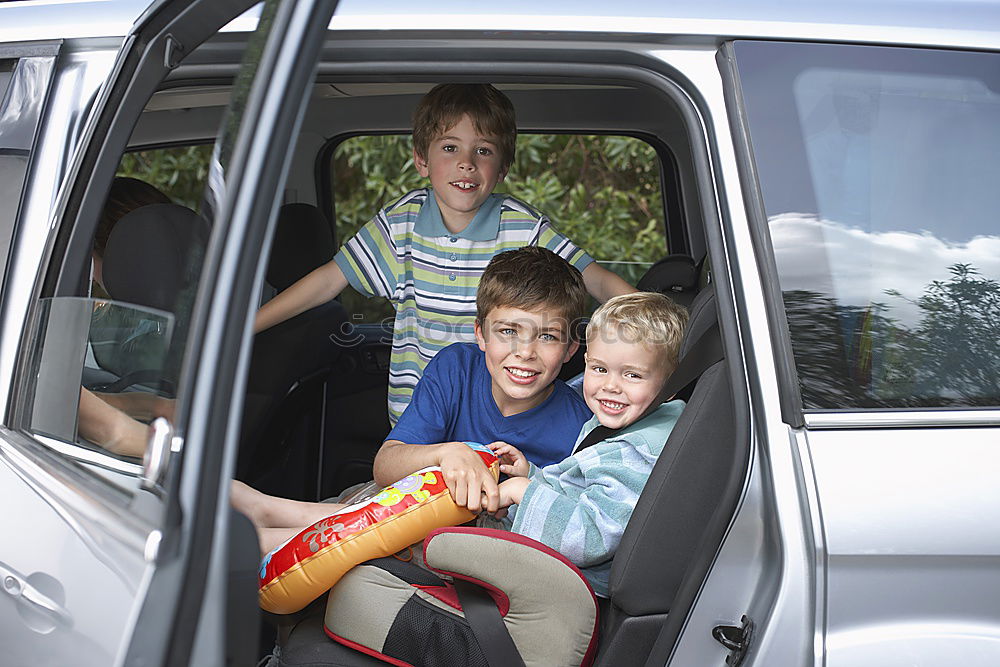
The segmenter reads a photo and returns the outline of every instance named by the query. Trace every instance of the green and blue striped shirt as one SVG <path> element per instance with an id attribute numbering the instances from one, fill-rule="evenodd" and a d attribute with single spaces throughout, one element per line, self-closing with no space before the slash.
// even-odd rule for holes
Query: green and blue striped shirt
<path id="1" fill-rule="evenodd" d="M 451 233 L 445 226 L 431 189 L 413 190 L 380 212 L 343 246 L 334 258 L 352 286 L 362 294 L 390 298 L 396 310 L 389 374 L 388 400 L 390 420 L 394 425 L 409 402 L 415 386 L 428 362 L 438 351 L 455 342 L 475 342 L 474 323 L 476 311 L 476 293 L 483 270 L 495 254 L 529 245 L 545 247 L 560 255 L 582 272 L 594 259 L 556 231 L 547 217 L 514 197 L 494 193 L 480 208 L 472 222 L 460 233 Z"/>

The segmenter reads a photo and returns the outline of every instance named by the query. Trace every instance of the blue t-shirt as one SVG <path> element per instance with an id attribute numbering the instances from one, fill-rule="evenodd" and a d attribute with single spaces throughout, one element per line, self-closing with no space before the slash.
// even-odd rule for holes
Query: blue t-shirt
<path id="1" fill-rule="evenodd" d="M 569 455 L 582 425 L 592 416 L 583 399 L 560 380 L 554 381 L 553 390 L 543 403 L 527 411 L 507 417 L 502 415 L 494 400 L 484 354 L 474 343 L 455 343 L 441 350 L 428 364 L 414 391 L 411 401 L 386 439 L 412 444 L 429 444 L 454 441 L 472 441 L 487 444 L 494 441 L 504 441 L 520 449 L 528 460 L 539 467 L 560 461 Z"/>

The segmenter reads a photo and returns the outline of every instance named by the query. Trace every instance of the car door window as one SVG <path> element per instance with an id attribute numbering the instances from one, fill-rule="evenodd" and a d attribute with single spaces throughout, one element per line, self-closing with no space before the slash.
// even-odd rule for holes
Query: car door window
<path id="1" fill-rule="evenodd" d="M 32 314 L 28 353 L 19 376 L 16 424 L 54 450 L 95 467 L 138 475 L 150 435 L 147 424 L 160 417 L 173 422 L 185 351 L 215 209 L 201 192 L 207 179 L 206 157 L 211 153 L 216 169 L 227 167 L 241 118 L 240 105 L 249 93 L 260 48 L 274 14 L 276 2 L 261 14 L 258 30 L 251 38 L 246 57 L 250 60 L 235 81 L 230 116 L 223 125 L 214 146 L 157 149 L 155 164 L 164 168 L 175 162 L 198 161 L 201 168 L 176 179 L 182 169 L 169 169 L 170 178 L 150 168 L 150 155 L 126 153 L 121 160 L 116 178 L 100 212 L 92 245 L 87 248 L 86 275 L 81 277 L 78 294 L 43 297 Z M 218 171 L 216 191 L 226 178 Z M 66 260 L 54 259 L 54 268 Z"/>
<path id="2" fill-rule="evenodd" d="M 851 46 L 738 42 L 735 48 L 751 141 L 805 409 L 995 406 L 1000 402 L 1000 190 L 1000 56 L 985 53 Z"/>

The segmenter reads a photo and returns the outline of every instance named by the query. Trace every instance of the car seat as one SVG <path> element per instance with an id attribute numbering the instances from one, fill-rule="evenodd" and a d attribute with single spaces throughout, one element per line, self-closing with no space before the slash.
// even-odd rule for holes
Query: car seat
<path id="1" fill-rule="evenodd" d="M 749 460 L 746 411 L 734 401 L 728 361 L 704 354 L 703 340 L 718 332 L 713 289 L 706 289 L 694 300 L 681 354 L 682 361 L 689 356 L 705 359 L 707 368 L 699 374 L 690 399 L 667 442 L 638 501 L 612 564 L 609 599 L 603 602 L 596 665 L 621 665 L 644 664 L 653 655 L 657 664 L 664 664 L 724 535 L 737 503 Z M 383 664 L 374 658 L 329 640 L 324 634 L 322 597 L 317 603 L 280 624 L 278 645 L 269 664 L 273 667 L 320 666 L 354 667 Z M 485 540 L 472 552 L 460 555 L 469 562 L 507 562 L 513 557 L 500 540 Z M 557 614 L 539 612 L 536 623 L 549 624 L 561 622 Z M 532 568 L 513 565 L 507 568 L 523 578 Z M 339 627 L 337 634 L 350 641 L 351 628 Z M 504 584 L 492 584 L 502 591 Z"/>
<path id="2" fill-rule="evenodd" d="M 209 232 L 208 224 L 192 210 L 176 204 L 152 204 L 135 209 L 122 217 L 109 236 L 103 258 L 103 280 L 108 293 L 114 301 L 143 307 L 135 310 L 116 305 L 96 310 L 91 330 L 91 343 L 97 365 L 117 377 L 112 381 L 83 382 L 95 391 L 118 392 L 134 385 L 159 388 L 163 394 L 173 394 L 186 337 L 188 321 Z M 173 314 L 172 336 L 167 317 L 160 316 L 148 308 Z"/>
<path id="3" fill-rule="evenodd" d="M 323 381 L 341 352 L 337 339 L 347 322 L 346 312 L 338 301 L 330 301 L 256 334 L 250 362 L 236 477 L 262 491 L 283 497 L 316 500 L 317 466 L 322 446 L 324 410 Z M 316 206 L 296 203 L 284 205 L 280 210 L 266 273 L 267 284 L 280 292 L 334 257 L 333 231 Z"/>

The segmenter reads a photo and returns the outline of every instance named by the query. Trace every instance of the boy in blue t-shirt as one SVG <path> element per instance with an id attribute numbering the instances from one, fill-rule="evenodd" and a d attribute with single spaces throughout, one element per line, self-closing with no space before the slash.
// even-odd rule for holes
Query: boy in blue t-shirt
<path id="1" fill-rule="evenodd" d="M 575 324 L 585 311 L 588 295 L 580 272 L 555 253 L 535 245 L 497 254 L 484 271 L 477 295 L 476 344 L 455 343 L 441 351 L 428 365 L 410 403 L 380 449 L 373 464 L 376 484 L 386 486 L 424 467 L 439 466 L 455 502 L 474 511 L 497 511 L 500 500 L 498 485 L 477 454 L 463 441 L 515 445 L 533 464 L 544 465 L 566 458 L 581 427 L 592 414 L 583 400 L 556 376 L 580 345 L 573 334 Z M 264 495 L 239 482 L 232 483 L 232 503 L 256 525 L 264 554 L 305 527 L 337 511 L 342 505 L 296 501 Z"/>
<path id="2" fill-rule="evenodd" d="M 557 255 L 543 248 L 529 246 L 495 256 L 485 270 L 478 291 L 475 330 L 478 345 L 457 343 L 445 348 L 428 365 L 410 403 L 374 458 L 375 483 L 385 485 L 426 466 L 439 466 L 455 502 L 477 512 L 484 494 L 483 510 L 496 511 L 499 501 L 497 485 L 475 452 L 461 441 L 504 442 L 516 445 L 532 461 L 542 466 L 566 457 L 581 425 L 591 415 L 582 399 L 557 377 L 562 365 L 571 358 L 579 346 L 572 328 L 585 311 L 588 295 L 580 273 Z"/>

